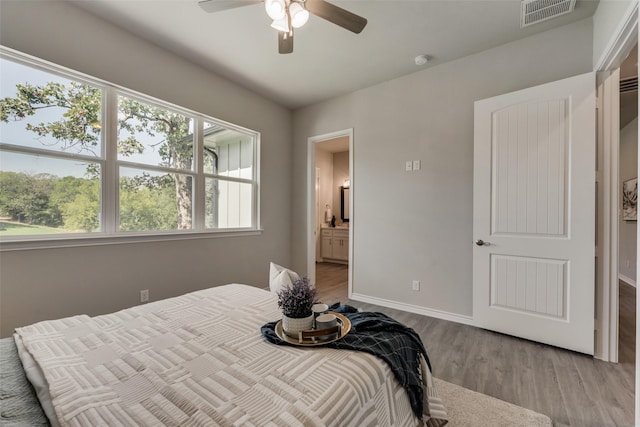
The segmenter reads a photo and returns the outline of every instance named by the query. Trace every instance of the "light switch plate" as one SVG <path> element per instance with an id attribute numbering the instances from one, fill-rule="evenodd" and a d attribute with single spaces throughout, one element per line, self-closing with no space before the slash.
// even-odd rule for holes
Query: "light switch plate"
<path id="1" fill-rule="evenodd" d="M 405 170 L 406 171 L 412 171 L 413 169 L 413 162 L 411 161 L 406 161 Z"/>

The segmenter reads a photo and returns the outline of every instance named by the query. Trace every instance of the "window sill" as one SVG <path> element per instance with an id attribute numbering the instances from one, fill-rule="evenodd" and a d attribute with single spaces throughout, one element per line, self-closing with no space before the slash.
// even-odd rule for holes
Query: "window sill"
<path id="1" fill-rule="evenodd" d="M 216 238 L 223 237 L 237 237 L 261 235 L 263 231 L 262 229 L 226 229 L 206 232 L 183 232 L 177 233 L 173 232 L 148 234 L 138 233 L 116 235 L 104 235 L 96 236 L 92 235 L 72 236 L 67 235 L 63 236 L 46 236 L 46 238 L 40 236 L 32 238 L 22 238 L 19 240 L 9 240 L 9 238 L 0 238 L 0 252 L 41 249 L 76 247 L 97 246 L 117 244 L 140 243 L 173 241 Z"/>

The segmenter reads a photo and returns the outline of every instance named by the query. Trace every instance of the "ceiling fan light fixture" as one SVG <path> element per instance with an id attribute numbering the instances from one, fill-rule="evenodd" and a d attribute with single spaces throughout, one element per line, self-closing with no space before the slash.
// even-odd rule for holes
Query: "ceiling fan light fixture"
<path id="1" fill-rule="evenodd" d="M 278 53 L 283 54 L 289 54 L 293 52 L 293 37 L 294 29 L 305 25 L 312 14 L 353 33 L 358 34 L 367 26 L 367 19 L 331 3 L 332 0 L 203 0 L 197 0 L 202 9 L 207 12 L 215 12 L 264 2 L 265 11 L 272 21 L 271 26 L 277 30 L 278 40 Z M 536 1 L 577 1 L 575 0 L 532 0 Z"/>
<path id="2" fill-rule="evenodd" d="M 291 17 L 291 23 L 292 27 L 297 28 L 301 27 L 308 21 L 309 17 L 309 12 L 305 9 L 301 3 L 297 2 L 292 2 L 289 7 L 289 13 Z"/>
<path id="3" fill-rule="evenodd" d="M 416 65 L 421 66 L 426 64 L 430 59 L 431 58 L 427 55 L 423 54 L 424 55 L 419 55 L 414 58 L 414 61 Z"/>
<path id="4" fill-rule="evenodd" d="M 265 9 L 269 17 L 275 21 L 281 19 L 286 16 L 286 5 L 285 0 L 265 0 Z"/>
<path id="5" fill-rule="evenodd" d="M 273 20 L 271 27 L 279 31 L 286 33 L 288 33 L 290 30 L 288 19 L 287 15 L 285 13 L 285 16 L 280 19 L 276 20 Z"/>

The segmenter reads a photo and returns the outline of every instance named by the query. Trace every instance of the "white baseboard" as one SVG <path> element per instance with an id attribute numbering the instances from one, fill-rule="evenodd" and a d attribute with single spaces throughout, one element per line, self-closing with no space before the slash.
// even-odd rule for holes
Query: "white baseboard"
<path id="1" fill-rule="evenodd" d="M 635 288 L 637 287 L 636 282 L 636 281 L 620 273 L 618 275 L 619 280 L 620 280 Z"/>
<path id="2" fill-rule="evenodd" d="M 472 317 L 438 310 L 430 309 L 419 306 L 378 298 L 354 293 L 349 296 L 349 299 L 395 309 L 445 320 L 468 325 L 475 326 Z"/>

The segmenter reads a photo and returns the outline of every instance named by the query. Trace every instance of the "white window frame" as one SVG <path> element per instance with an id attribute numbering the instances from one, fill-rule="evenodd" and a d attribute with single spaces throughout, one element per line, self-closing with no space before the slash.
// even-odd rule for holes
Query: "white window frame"
<path id="1" fill-rule="evenodd" d="M 101 178 L 101 231 L 89 233 L 73 233 L 20 236 L 0 236 L 0 251 L 76 246 L 85 246 L 134 242 L 175 240 L 254 235 L 261 234 L 259 188 L 260 133 L 144 94 L 116 85 L 4 47 L 0 45 L 0 58 L 9 60 L 72 80 L 102 89 L 102 112 L 101 157 L 61 152 L 39 148 L 0 143 L 0 151 L 86 161 L 100 164 Z M 124 96 L 187 116 L 194 120 L 194 152 L 193 169 L 189 171 L 117 159 L 117 134 L 118 96 Z M 193 228 L 189 230 L 149 231 L 119 231 L 119 170 L 122 166 L 161 172 L 183 173 L 193 177 L 193 198 L 192 202 Z M 250 136 L 253 142 L 252 179 L 223 176 L 212 173 L 204 173 L 203 157 L 204 151 L 204 138 L 202 130 L 205 122 L 210 123 Z M 239 228 L 205 228 L 205 178 L 212 178 L 222 181 L 237 182 L 251 185 L 252 193 L 251 226 Z"/>

